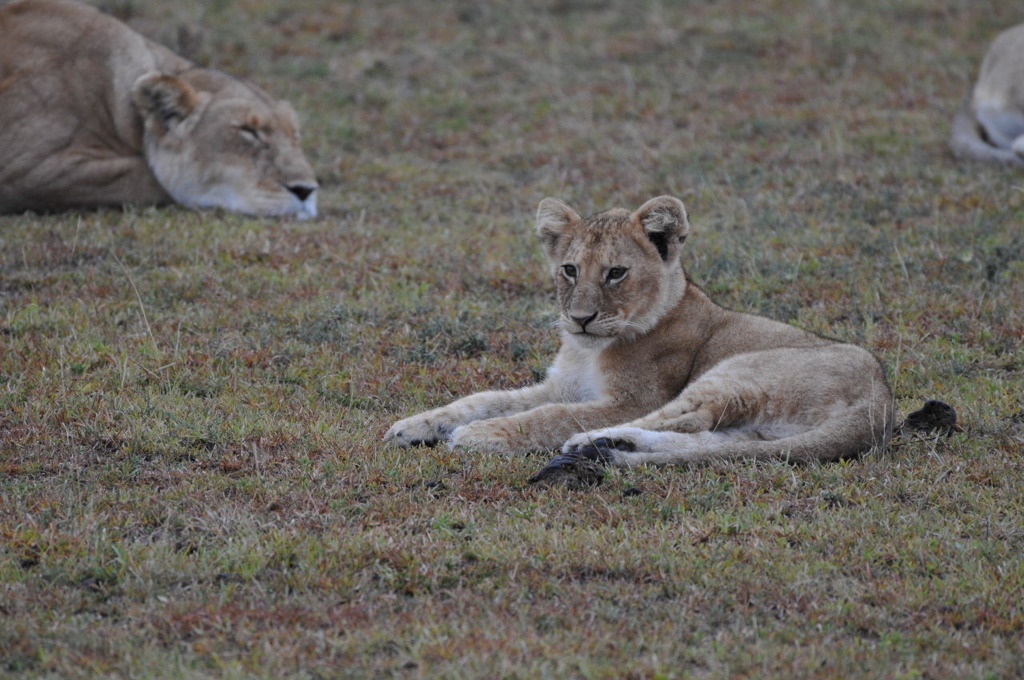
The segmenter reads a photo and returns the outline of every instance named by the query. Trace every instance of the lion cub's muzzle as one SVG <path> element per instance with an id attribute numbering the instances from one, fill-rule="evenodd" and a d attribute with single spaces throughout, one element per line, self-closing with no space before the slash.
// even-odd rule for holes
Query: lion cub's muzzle
<path id="1" fill-rule="evenodd" d="M 572 336 L 582 341 L 597 340 L 607 340 L 616 336 L 617 330 L 613 318 L 598 312 L 582 313 L 574 310 L 563 312 L 561 320 L 561 327 Z"/>
<path id="2" fill-rule="evenodd" d="M 564 330 L 574 335 L 604 335 L 599 332 L 599 327 L 603 325 L 600 321 L 600 312 L 590 308 L 573 305 L 567 308 L 563 308 L 561 316 L 561 325 Z"/>
<path id="3" fill-rule="evenodd" d="M 587 326 L 598 317 L 598 313 L 594 312 L 589 314 L 585 313 L 575 313 L 570 311 L 567 316 L 572 326 L 570 332 L 587 333 Z"/>

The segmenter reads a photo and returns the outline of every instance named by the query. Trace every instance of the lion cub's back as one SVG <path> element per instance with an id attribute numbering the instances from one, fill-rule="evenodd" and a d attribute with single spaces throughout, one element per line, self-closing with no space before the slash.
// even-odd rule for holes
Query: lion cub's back
<path id="1" fill-rule="evenodd" d="M 862 347 L 818 335 L 792 325 L 759 315 L 724 310 L 725 314 L 719 320 L 719 326 L 715 329 L 713 342 L 708 342 L 706 371 L 734 356 L 762 353 L 770 350 L 775 361 L 780 362 L 779 370 L 797 372 L 806 369 L 807 364 L 816 363 L 826 370 L 832 361 L 837 368 L 845 372 L 844 380 L 858 381 L 864 379 L 884 382 L 884 369 L 876 357 Z"/>

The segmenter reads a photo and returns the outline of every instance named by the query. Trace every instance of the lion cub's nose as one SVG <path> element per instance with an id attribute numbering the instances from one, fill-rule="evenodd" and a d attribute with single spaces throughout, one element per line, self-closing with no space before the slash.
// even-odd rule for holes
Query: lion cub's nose
<path id="1" fill-rule="evenodd" d="M 578 324 L 581 329 L 585 331 L 587 325 L 597 317 L 597 312 L 595 312 L 588 316 L 577 316 L 573 315 L 571 316 L 572 320 Z"/>
<path id="2" fill-rule="evenodd" d="M 316 185 L 302 184 L 287 185 L 287 189 L 301 201 L 305 201 L 312 193 L 316 191 Z"/>

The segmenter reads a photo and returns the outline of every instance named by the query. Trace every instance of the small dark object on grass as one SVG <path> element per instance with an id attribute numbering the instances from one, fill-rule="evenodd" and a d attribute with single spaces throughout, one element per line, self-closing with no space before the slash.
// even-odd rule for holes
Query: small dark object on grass
<path id="1" fill-rule="evenodd" d="M 597 486 L 603 481 L 605 468 L 611 459 L 608 449 L 610 442 L 600 438 L 590 446 L 581 447 L 571 454 L 561 454 L 552 459 L 545 467 L 527 481 L 531 484 L 542 482 L 548 484 L 563 483 L 570 487 L 579 489 Z"/>
<path id="2" fill-rule="evenodd" d="M 542 483 L 549 485 L 564 484 L 570 488 L 579 489 L 591 488 L 600 485 L 603 480 L 605 468 L 603 464 L 574 455 L 559 455 L 553 459 L 541 470 L 527 481 L 531 484 Z"/>
<path id="3" fill-rule="evenodd" d="M 939 400 L 927 400 L 920 410 L 910 413 L 904 421 L 898 428 L 900 432 L 918 432 L 924 434 L 930 434 L 950 436 L 956 432 L 962 432 L 963 428 L 958 425 L 956 413 L 953 407 Z"/>
<path id="4" fill-rule="evenodd" d="M 622 492 L 623 497 L 632 497 L 641 495 L 645 492 L 643 490 L 637 487 L 629 487 Z"/>
<path id="5" fill-rule="evenodd" d="M 424 487 L 428 489 L 435 498 L 439 497 L 448 491 L 448 487 L 443 480 L 432 480 L 424 483 Z"/>

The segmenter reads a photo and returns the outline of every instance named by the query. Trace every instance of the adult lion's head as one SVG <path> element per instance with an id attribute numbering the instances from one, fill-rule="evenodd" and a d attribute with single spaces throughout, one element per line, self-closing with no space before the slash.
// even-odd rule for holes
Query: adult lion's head
<path id="1" fill-rule="evenodd" d="M 275 100 L 256 87 L 203 68 L 175 76 L 152 72 L 137 79 L 131 89 L 132 100 L 143 118 L 145 152 L 150 169 L 161 185 L 175 201 L 189 207 L 218 207 L 254 215 L 294 215 L 311 218 L 317 214 L 316 202 L 317 180 L 299 145 L 299 126 L 295 112 L 287 102 Z"/>

